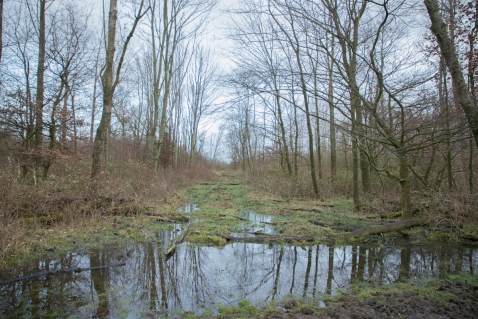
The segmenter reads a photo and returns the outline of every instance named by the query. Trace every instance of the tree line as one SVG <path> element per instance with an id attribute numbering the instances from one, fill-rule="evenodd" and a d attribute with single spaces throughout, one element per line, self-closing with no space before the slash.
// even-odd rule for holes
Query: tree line
<path id="1" fill-rule="evenodd" d="M 132 160 L 147 163 L 153 170 L 181 165 L 197 157 L 206 141 L 201 125 L 214 106 L 217 71 L 210 49 L 202 43 L 208 18 L 216 2 L 208 0 L 195 1 L 189 0 L 134 0 L 98 2 L 82 2 L 67 0 L 12 0 L 1 3 L 2 28 L 0 133 L 2 137 L 1 147 L 3 162 L 14 161 L 20 169 L 22 178 L 29 177 L 47 179 L 52 164 L 75 154 L 91 154 L 91 178 L 94 182 L 110 160 Z"/>
<path id="2" fill-rule="evenodd" d="M 430 192 L 446 190 L 475 192 L 475 148 L 478 143 L 478 116 L 475 93 L 477 56 L 475 49 L 478 8 L 476 1 L 460 0 L 391 1 L 345 0 L 251 0 L 236 4 L 229 10 L 232 71 L 223 73 L 206 41 L 205 29 L 217 0 L 110 0 L 102 4 L 64 0 L 0 0 L 1 84 L 0 124 L 2 163 L 13 162 L 20 168 L 19 176 L 47 179 L 53 164 L 75 154 L 91 154 L 91 181 L 96 181 L 110 160 L 130 160 L 144 163 L 153 171 L 169 167 L 178 167 L 199 157 L 219 158 L 221 145 L 226 145 L 232 163 L 252 172 L 265 163 L 280 167 L 280 174 L 294 181 L 306 171 L 313 197 L 323 199 L 326 187 L 344 179 L 347 193 L 349 183 L 355 208 L 360 210 L 364 198 L 374 195 L 379 188 L 390 182 L 400 191 L 402 216 L 409 219 L 412 211 L 411 194 L 415 189 Z M 224 114 L 224 123 L 215 134 L 206 135 L 207 120 L 218 121 L 219 114 Z M 221 92 L 226 103 L 216 103 Z"/>
<path id="3" fill-rule="evenodd" d="M 265 159 L 277 161 L 284 175 L 297 178 L 299 169 L 308 172 L 314 197 L 321 199 L 324 188 L 337 181 L 339 173 L 351 171 L 352 196 L 355 209 L 361 209 L 363 199 L 374 195 L 384 180 L 392 181 L 400 191 L 402 218 L 412 217 L 411 194 L 413 190 L 437 191 L 457 189 L 471 193 L 475 191 L 474 150 L 477 144 L 476 125 L 478 117 L 476 101 L 476 21 L 478 7 L 476 1 L 454 0 L 399 1 L 321 0 L 264 0 L 245 2 L 235 9 L 235 30 L 232 36 L 240 49 L 235 49 L 236 70 L 228 80 L 236 97 L 232 103 L 237 107 L 231 112 L 228 139 L 234 160 L 245 169 L 251 169 Z"/>

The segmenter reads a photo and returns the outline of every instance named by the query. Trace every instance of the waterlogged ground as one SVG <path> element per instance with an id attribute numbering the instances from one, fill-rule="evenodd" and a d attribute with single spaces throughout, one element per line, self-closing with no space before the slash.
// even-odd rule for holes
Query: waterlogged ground
<path id="1" fill-rule="evenodd" d="M 161 242 L 133 243 L 123 247 L 106 247 L 102 250 L 78 252 L 57 256 L 53 253 L 48 257 L 35 261 L 27 268 L 9 271 L 8 278 L 56 270 L 125 264 L 108 268 L 64 273 L 60 272 L 27 280 L 11 282 L 1 286 L 0 317 L 5 318 L 52 317 L 92 318 L 96 316 L 114 318 L 164 317 L 187 311 L 199 314 L 210 308 L 215 312 L 222 306 L 236 306 L 243 300 L 249 300 L 252 305 L 260 306 L 274 300 L 279 301 L 289 296 L 322 299 L 326 296 L 346 289 L 353 282 L 373 282 L 377 285 L 445 277 L 450 274 L 459 273 L 478 275 L 478 249 L 449 245 L 418 245 L 411 243 L 397 243 L 393 246 L 374 245 L 347 245 L 335 247 L 322 244 L 307 246 L 243 243 L 238 242 L 219 247 L 195 246 L 187 244 L 180 245 L 174 255 L 168 259 L 164 255 L 168 243 L 175 235 L 171 232 L 164 232 Z"/>
<path id="2" fill-rule="evenodd" d="M 146 241 L 104 246 L 98 249 L 80 249 L 62 254 L 54 250 L 20 268 L 10 269 L 0 274 L 0 318 L 152 318 L 183 317 L 195 314 L 206 318 L 215 315 L 221 318 L 239 317 L 290 318 L 384 318 L 405 316 L 411 318 L 473 318 L 478 312 L 477 306 L 478 284 L 448 281 L 451 274 L 469 274 L 475 279 L 478 275 L 478 247 L 439 242 L 421 243 L 412 236 L 406 240 L 396 237 L 373 237 L 350 244 L 327 244 L 322 240 L 346 229 L 354 229 L 374 222 L 358 216 L 347 216 L 347 201 L 337 201 L 328 203 L 298 202 L 292 203 L 257 195 L 231 178 L 221 182 L 201 185 L 188 191 L 183 197 L 189 203 L 170 213 L 186 215 L 190 219 L 185 243 L 178 245 L 173 256 L 165 257 L 171 242 L 182 234 L 186 224 L 171 224 L 167 230 L 157 231 Z M 292 242 L 277 240 L 261 240 L 266 235 L 281 236 L 314 236 L 315 242 L 306 241 Z M 375 287 L 399 287 L 398 290 L 372 292 L 367 296 L 358 296 L 365 285 Z M 415 291 L 411 287 L 421 287 L 442 279 L 426 293 Z M 247 239 L 247 242 L 225 240 L 228 236 Z M 10 281 L 30 274 L 38 274 L 26 280 Z M 350 292 L 332 301 L 330 295 L 339 295 L 343 292 Z M 319 221 L 326 226 L 313 225 L 309 220 Z M 437 301 L 432 297 L 437 294 L 442 297 Z M 264 308 L 270 309 L 266 312 L 256 310 Z"/>

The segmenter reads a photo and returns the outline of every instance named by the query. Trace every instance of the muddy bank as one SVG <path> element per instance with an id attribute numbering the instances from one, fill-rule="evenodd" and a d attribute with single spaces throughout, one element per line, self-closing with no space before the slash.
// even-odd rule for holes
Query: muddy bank
<path id="1" fill-rule="evenodd" d="M 231 318 L 296 319 L 352 319 L 406 318 L 413 319 L 444 319 L 448 318 L 469 319 L 478 318 L 478 282 L 473 279 L 469 281 L 444 280 L 437 282 L 431 282 L 421 287 L 414 287 L 404 288 L 403 286 L 393 287 L 389 289 L 373 289 L 365 292 L 366 298 L 360 294 L 344 294 L 332 300 L 315 303 L 302 303 L 293 299 L 288 300 L 282 303 L 282 310 L 257 315 L 251 314 L 244 316 L 244 309 L 238 308 L 236 313 L 219 314 L 216 319 Z"/>
<path id="2" fill-rule="evenodd" d="M 344 295 L 332 302 L 328 302 L 326 309 L 316 310 L 305 307 L 286 313 L 280 314 L 277 316 L 270 316 L 267 318 L 338 318 L 345 319 L 350 318 L 363 319 L 368 318 L 372 319 L 379 318 L 408 318 L 413 319 L 438 318 L 461 318 L 465 319 L 478 318 L 478 286 L 474 284 L 458 282 L 452 282 L 448 280 L 433 288 L 438 296 L 445 300 L 437 300 L 437 296 L 424 296 L 418 292 L 411 291 L 397 292 L 375 292 L 372 300 L 361 301 L 358 297 L 351 295 Z"/>

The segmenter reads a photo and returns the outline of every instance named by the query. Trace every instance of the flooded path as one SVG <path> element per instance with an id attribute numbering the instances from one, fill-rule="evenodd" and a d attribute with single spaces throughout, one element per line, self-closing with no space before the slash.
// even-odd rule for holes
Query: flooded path
<path id="1" fill-rule="evenodd" d="M 2 284 L 0 298 L 0 317 L 5 318 L 67 317 L 72 318 L 135 318 L 176 316 L 179 312 L 191 311 L 198 314 L 207 309 L 217 310 L 219 305 L 236 306 L 240 300 L 247 299 L 254 305 L 281 299 L 288 295 L 319 298 L 325 294 L 335 294 L 341 289 L 345 289 L 353 281 L 375 281 L 382 284 L 421 279 L 439 278 L 451 273 L 462 272 L 478 276 L 478 248 L 453 245 L 419 245 L 407 242 L 389 242 L 382 244 L 331 246 L 326 245 L 302 246 L 242 243 L 238 242 L 221 247 L 192 246 L 186 243 L 178 246 L 176 253 L 167 261 L 164 254 L 177 232 L 164 232 L 159 242 L 133 243 L 120 248 L 105 248 L 99 251 L 88 251 L 68 253 L 59 257 L 52 254 L 49 258 L 33 261 L 29 267 L 2 274 L 2 280 L 46 271 L 117 264 L 123 262 L 124 266 L 105 268 L 97 270 L 55 274 L 44 277 Z"/>
<path id="2" fill-rule="evenodd" d="M 284 245 L 269 243 L 250 243 L 250 237 L 268 235 L 295 235 L 304 232 L 314 238 L 330 233 L 330 229 L 312 224 L 310 220 L 318 220 L 334 226 L 344 223 L 364 225 L 375 222 L 348 215 L 333 205 L 319 207 L 302 202 L 295 206 L 290 206 L 286 203 L 247 198 L 248 190 L 236 183 L 201 185 L 190 190 L 190 203 L 179 208 L 176 213 L 189 218 L 191 236 L 206 240 L 199 246 L 186 242 L 178 245 L 173 255 L 166 259 L 165 253 L 182 232 L 182 224 L 163 225 L 168 231 L 155 230 L 146 242 L 132 242 L 119 246 L 105 246 L 99 250 L 82 249 L 61 254 L 53 251 L 42 258 L 29 261 L 28 266 L 0 273 L 0 318 L 174 318 L 185 312 L 200 314 L 206 311 L 216 312 L 222 306 L 237 306 L 242 299 L 256 306 L 291 296 L 302 297 L 319 302 L 324 296 L 337 294 L 354 282 L 371 281 L 384 285 L 396 282 L 410 282 L 444 277 L 449 274 L 462 273 L 478 276 L 478 248 L 436 242 L 425 244 L 389 239 L 372 243 L 335 246 L 322 243 L 317 245 Z M 203 245 L 215 236 L 224 241 L 218 234 L 228 234 L 237 238 L 247 238 L 248 242 L 232 242 L 220 247 Z M 23 280 L 11 281 L 11 279 L 42 273 L 46 274 Z"/>

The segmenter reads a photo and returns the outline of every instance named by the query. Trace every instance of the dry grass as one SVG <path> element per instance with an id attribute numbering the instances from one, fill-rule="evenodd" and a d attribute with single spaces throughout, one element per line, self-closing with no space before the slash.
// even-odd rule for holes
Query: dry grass
<path id="1" fill-rule="evenodd" d="M 412 211 L 415 216 L 424 216 L 429 218 L 430 231 L 446 233 L 449 238 L 457 240 L 463 233 L 478 237 L 478 196 L 469 194 L 465 191 L 458 190 L 437 192 L 420 188 L 418 180 L 411 183 L 418 188 L 412 190 Z M 302 163 L 297 177 L 288 177 L 286 172 L 276 163 L 264 161 L 258 164 L 253 171 L 248 174 L 245 180 L 250 184 L 273 197 L 289 201 L 297 199 L 306 200 L 313 200 L 314 196 L 310 175 L 307 163 Z M 400 188 L 398 183 L 386 178 L 379 178 L 376 174 L 372 174 L 373 194 L 360 194 L 361 204 L 361 210 L 353 214 L 361 217 L 372 216 L 386 218 L 401 210 Z M 345 172 L 339 171 L 337 177 L 333 180 L 328 177 L 319 180 L 319 189 L 321 193 L 321 198 L 327 202 L 339 199 L 351 199 L 351 172 L 347 178 Z"/>
<path id="2" fill-rule="evenodd" d="M 200 181 L 209 181 L 215 176 L 206 163 L 197 162 L 177 170 L 152 171 L 145 165 L 131 161 L 120 163 L 111 163 L 99 179 L 97 191 L 90 189 L 89 164 L 81 159 L 73 158 L 53 166 L 49 180 L 43 181 L 37 180 L 35 184 L 30 180 L 19 180 L 16 169 L 9 168 L 0 171 L 0 264 L 4 264 L 12 257 L 28 253 L 34 250 L 47 248 L 47 238 L 58 239 L 67 236 L 72 237 L 77 230 L 85 232 L 93 232 L 106 227 L 115 216 L 137 216 L 144 212 L 159 212 L 171 209 L 179 200 L 176 195 L 180 190 Z"/>

